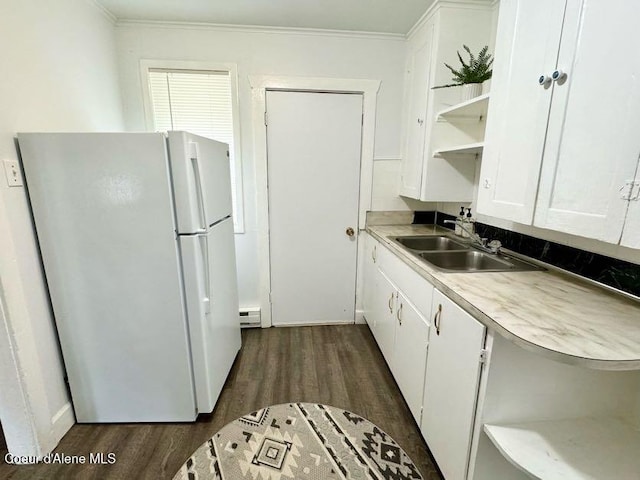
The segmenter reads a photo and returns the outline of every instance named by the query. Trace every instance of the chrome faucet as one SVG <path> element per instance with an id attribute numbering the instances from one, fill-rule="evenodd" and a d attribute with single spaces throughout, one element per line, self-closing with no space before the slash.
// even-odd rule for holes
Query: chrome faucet
<path id="1" fill-rule="evenodd" d="M 503 246 L 499 240 L 492 240 L 490 241 L 486 238 L 481 237 L 476 233 L 470 230 L 466 227 L 464 222 L 460 222 L 456 220 L 444 220 L 443 223 L 457 225 L 468 234 L 471 240 L 471 244 L 477 248 L 488 253 L 495 254 L 499 253 L 500 249 Z"/>

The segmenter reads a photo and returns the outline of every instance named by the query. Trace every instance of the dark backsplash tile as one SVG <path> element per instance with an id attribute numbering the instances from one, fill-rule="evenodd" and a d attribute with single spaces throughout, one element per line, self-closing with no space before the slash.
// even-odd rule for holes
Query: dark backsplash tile
<path id="1" fill-rule="evenodd" d="M 414 217 L 413 224 L 431 224 L 429 225 L 435 224 L 436 218 L 436 211 L 414 211 Z"/>
<path id="2" fill-rule="evenodd" d="M 620 290 L 640 297 L 640 265 L 574 248 L 523 234 L 481 223 L 476 222 L 476 232 L 482 237 L 499 240 L 505 248 L 558 267 Z M 453 220 L 457 217 L 440 212 L 415 212 L 413 224 L 434 224 L 432 216 L 435 216 L 435 223 L 445 228 L 452 229 L 452 225 L 443 223 L 445 219 Z"/>

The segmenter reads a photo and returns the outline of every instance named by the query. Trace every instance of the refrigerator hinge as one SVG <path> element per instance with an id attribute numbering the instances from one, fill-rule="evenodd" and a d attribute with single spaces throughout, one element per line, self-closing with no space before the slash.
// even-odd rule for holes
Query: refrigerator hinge
<path id="1" fill-rule="evenodd" d="M 481 348 L 479 361 L 481 365 L 486 365 L 488 360 L 488 350 L 486 349 L 482 349 Z"/>

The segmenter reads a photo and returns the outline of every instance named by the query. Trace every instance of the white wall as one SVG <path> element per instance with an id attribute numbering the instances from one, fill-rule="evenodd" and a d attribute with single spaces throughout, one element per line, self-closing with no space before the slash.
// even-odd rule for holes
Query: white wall
<path id="1" fill-rule="evenodd" d="M 14 138 L 17 131 L 122 130 L 123 126 L 115 50 L 114 24 L 90 0 L 5 0 L 0 3 L 0 37 L 4 40 L 0 56 L 0 159 L 17 159 Z M 4 172 L 0 172 L 0 416 L 9 449 L 12 453 L 36 455 L 50 451 L 73 423 L 73 416 L 63 379 L 64 372 L 24 188 L 9 188 L 5 181 Z"/>
<path id="2" fill-rule="evenodd" d="M 251 122 L 251 91 L 247 76 L 262 74 L 343 78 L 374 79 L 382 81 L 378 99 L 375 157 L 379 159 L 400 159 L 400 145 L 401 103 L 404 75 L 404 38 L 391 36 L 351 36 L 315 32 L 221 28 L 211 26 L 120 23 L 117 28 L 119 66 L 127 127 L 131 130 L 145 130 L 145 123 L 139 67 L 139 60 L 144 59 L 237 63 L 238 72 L 246 234 L 236 235 L 240 302 L 243 306 L 258 305 L 258 272 L 255 185 L 253 154 L 253 134 Z M 408 209 L 384 179 L 378 178 L 374 191 L 375 207 L 382 209 Z M 389 160 L 387 165 L 376 165 L 375 171 L 385 176 L 400 163 L 396 160 Z"/>

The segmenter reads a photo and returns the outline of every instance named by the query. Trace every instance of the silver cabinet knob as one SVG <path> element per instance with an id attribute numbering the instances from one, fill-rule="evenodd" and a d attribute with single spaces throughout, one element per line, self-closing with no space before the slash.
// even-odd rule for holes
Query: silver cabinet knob
<path id="1" fill-rule="evenodd" d="M 559 70 L 555 70 L 552 74 L 552 77 L 553 81 L 557 82 L 566 79 L 567 74 L 560 69 L 557 69 Z"/>
<path id="2" fill-rule="evenodd" d="M 544 75 L 540 75 L 538 82 L 541 86 L 549 85 L 551 83 L 552 79 L 548 76 L 543 74 Z"/>

